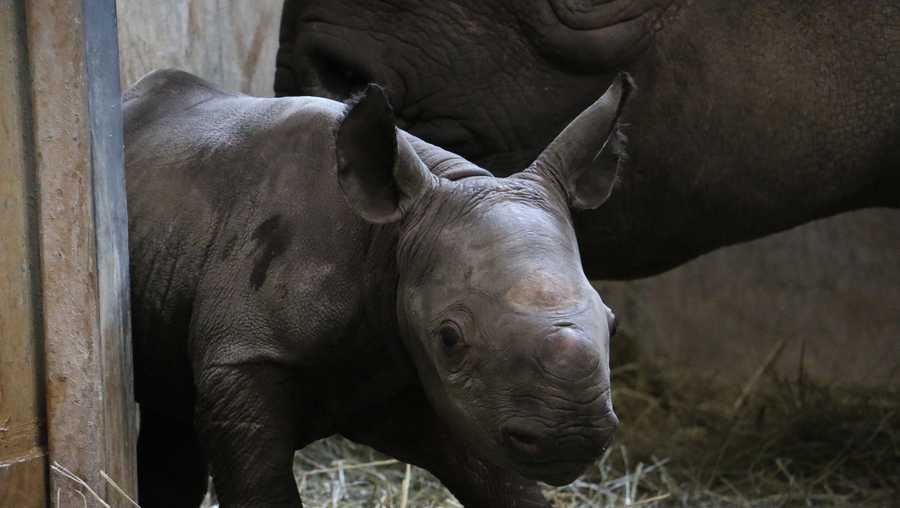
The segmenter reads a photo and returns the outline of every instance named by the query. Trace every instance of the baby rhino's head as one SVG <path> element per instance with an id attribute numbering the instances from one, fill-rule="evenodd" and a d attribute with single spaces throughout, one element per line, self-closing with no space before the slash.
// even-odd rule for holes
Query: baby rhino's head
<path id="1" fill-rule="evenodd" d="M 361 216 L 372 223 L 400 222 L 397 260 L 400 277 L 397 299 L 403 338 L 431 404 L 459 440 L 467 442 L 487 460 L 512 469 L 527 477 L 558 485 L 572 481 L 607 448 L 618 422 L 611 405 L 608 348 L 615 317 L 584 276 L 569 209 L 596 208 L 606 201 L 615 179 L 619 159 L 614 152 L 615 121 L 631 86 L 620 77 L 598 101 L 573 121 L 529 168 L 507 178 L 497 178 L 466 161 L 396 130 L 384 93 L 372 85 L 347 110 L 336 131 L 338 179 L 349 205 Z"/>

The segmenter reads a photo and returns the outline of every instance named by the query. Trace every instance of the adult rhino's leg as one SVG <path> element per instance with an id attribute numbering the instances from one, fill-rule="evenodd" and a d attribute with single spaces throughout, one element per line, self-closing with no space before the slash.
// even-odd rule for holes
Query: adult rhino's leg
<path id="1" fill-rule="evenodd" d="M 266 364 L 247 365 L 219 365 L 209 366 L 196 373 L 197 385 L 196 425 L 211 465 L 214 485 L 222 507 L 297 507 L 302 506 L 292 471 L 293 456 L 296 445 L 293 410 L 296 400 L 295 379 L 291 371 L 282 367 Z"/>
<path id="2" fill-rule="evenodd" d="M 199 443 L 191 421 L 184 421 L 173 418 L 173 415 L 142 405 L 140 413 L 140 432 L 138 442 L 138 453 L 139 503 L 143 508 L 198 508 L 207 490 L 207 471 L 206 460 Z"/>
<path id="3" fill-rule="evenodd" d="M 458 442 L 449 432 L 450 426 L 441 421 L 428 404 L 420 388 L 412 388 L 375 410 L 355 418 L 350 428 L 341 428 L 341 433 L 349 439 L 372 447 L 405 462 L 425 468 L 437 477 L 466 508 L 549 508 L 550 504 L 542 494 L 536 482 L 478 459 L 470 448 Z"/>

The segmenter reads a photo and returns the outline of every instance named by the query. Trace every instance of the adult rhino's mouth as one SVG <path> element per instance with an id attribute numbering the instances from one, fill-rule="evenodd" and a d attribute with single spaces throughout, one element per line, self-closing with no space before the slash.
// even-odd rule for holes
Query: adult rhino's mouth
<path id="1" fill-rule="evenodd" d="M 318 42 L 319 33 L 313 33 L 293 48 L 294 53 L 289 56 L 295 60 L 279 67 L 276 72 L 276 91 L 279 95 L 296 94 L 321 96 L 337 100 L 345 100 L 363 89 L 370 82 L 375 80 L 368 69 L 358 64 L 354 53 L 347 51 L 345 47 Z M 278 75 L 284 72 L 284 76 Z"/>
<path id="2" fill-rule="evenodd" d="M 352 44 L 355 39 L 353 30 L 318 18 L 310 18 L 297 21 L 292 34 L 293 41 L 281 44 L 276 61 L 276 76 L 274 85 L 276 96 L 299 95 L 321 96 L 335 100 L 345 100 L 364 89 L 368 83 L 377 82 L 383 85 L 367 63 L 374 61 L 376 55 L 368 53 L 369 48 L 361 44 Z"/>
<path id="3" fill-rule="evenodd" d="M 389 94 L 398 127 L 424 140 L 470 159 L 476 159 L 489 151 L 479 140 L 477 134 L 468 127 L 464 118 L 420 104 L 425 99 L 434 101 L 433 93 L 427 93 L 421 98 L 415 97 L 416 92 L 407 88 L 407 69 L 394 68 L 387 62 L 381 62 L 371 44 L 360 43 L 364 38 L 356 37 L 358 31 L 316 18 L 299 20 L 297 39 L 291 45 L 283 44 L 278 55 L 275 85 L 276 95 L 312 95 L 343 101 L 364 89 L 368 83 L 374 82 L 383 86 Z"/>

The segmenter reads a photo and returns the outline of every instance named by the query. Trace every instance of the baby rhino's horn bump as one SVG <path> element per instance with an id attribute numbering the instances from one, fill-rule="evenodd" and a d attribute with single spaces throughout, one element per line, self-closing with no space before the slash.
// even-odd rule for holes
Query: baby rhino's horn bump
<path id="1" fill-rule="evenodd" d="M 597 348 L 581 331 L 570 327 L 562 327 L 552 333 L 543 340 L 539 352 L 539 361 L 545 370 L 556 377 L 573 380 L 587 377 L 597 370 L 599 366 L 600 357 L 597 353 Z"/>

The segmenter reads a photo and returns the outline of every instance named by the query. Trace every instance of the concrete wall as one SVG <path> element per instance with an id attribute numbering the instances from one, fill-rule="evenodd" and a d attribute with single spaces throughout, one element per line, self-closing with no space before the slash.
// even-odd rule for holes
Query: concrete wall
<path id="1" fill-rule="evenodd" d="M 626 283 L 600 283 L 601 293 L 618 312 L 624 331 L 639 340 L 643 349 L 675 365 L 720 373 L 738 382 L 748 378 L 782 337 L 789 341 L 778 363 L 783 374 L 794 374 L 798 367 L 801 344 L 805 344 L 806 369 L 819 379 L 874 385 L 900 382 L 900 211 L 868 210 L 821 221 L 772 237 L 712 253 L 662 276 Z M 126 86 L 153 68 L 172 66 L 189 70 L 225 87 L 257 95 L 271 95 L 281 0 L 208 0 L 139 2 L 135 0 L 118 0 L 123 81 Z"/>
<path id="2" fill-rule="evenodd" d="M 227 89 L 259 96 L 271 96 L 275 65 L 282 0 L 117 0 L 122 80 L 123 88 L 129 86 L 146 73 L 159 68 L 177 68 L 191 72 Z"/>

